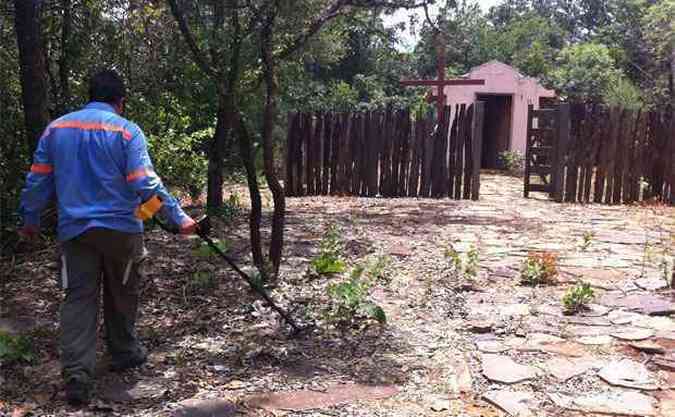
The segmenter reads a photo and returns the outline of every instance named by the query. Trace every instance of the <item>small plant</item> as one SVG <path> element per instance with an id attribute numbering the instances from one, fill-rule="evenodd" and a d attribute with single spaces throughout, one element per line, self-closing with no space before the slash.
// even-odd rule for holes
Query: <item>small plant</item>
<path id="1" fill-rule="evenodd" d="M 34 359 L 34 355 L 30 339 L 29 337 L 21 335 L 14 336 L 4 332 L 0 332 L 0 365 L 18 362 L 32 362 Z"/>
<path id="2" fill-rule="evenodd" d="M 500 153 L 498 158 L 499 166 L 510 173 L 518 175 L 523 172 L 525 158 L 524 158 L 523 154 L 518 151 L 505 151 Z"/>
<path id="3" fill-rule="evenodd" d="M 311 265 L 313 269 L 317 274 L 322 275 L 341 273 L 346 271 L 346 264 L 343 258 L 343 254 L 344 248 L 340 234 L 340 230 L 334 225 L 330 225 L 325 235 L 320 244 L 320 254 L 312 260 Z"/>
<path id="4" fill-rule="evenodd" d="M 375 281 L 387 282 L 389 280 L 389 276 L 388 269 L 391 264 L 391 258 L 386 255 L 381 255 L 372 260 L 368 261 L 364 269 L 364 273 L 370 280 Z"/>
<path id="5" fill-rule="evenodd" d="M 557 255 L 550 252 L 545 252 L 541 253 L 530 253 L 524 262 L 521 268 L 520 279 L 522 284 L 533 286 L 545 284 L 555 284 L 557 275 L 558 275 L 557 266 Z"/>
<path id="6" fill-rule="evenodd" d="M 454 277 L 458 278 L 465 277 L 471 279 L 475 278 L 479 271 L 479 267 L 480 257 L 478 249 L 474 246 L 471 247 L 466 254 L 466 258 L 464 261 L 458 251 L 451 245 L 446 249 L 444 254 L 449 263 L 449 267 Z"/>
<path id="7" fill-rule="evenodd" d="M 588 308 L 588 304 L 595 298 L 594 292 L 589 283 L 581 282 L 567 290 L 562 299 L 565 314 L 574 314 Z"/>
<path id="8" fill-rule="evenodd" d="M 595 233 L 591 231 L 585 231 L 583 235 L 583 241 L 581 247 L 581 251 L 585 251 L 589 248 L 592 243 L 595 236 Z"/>
<path id="9" fill-rule="evenodd" d="M 343 282 L 330 284 L 327 289 L 328 294 L 331 299 L 331 305 L 327 314 L 328 320 L 340 327 L 351 327 L 360 319 L 372 319 L 381 324 L 386 323 L 386 314 L 382 308 L 368 300 L 369 292 L 371 285 L 368 279 L 364 279 L 364 273 L 367 269 L 362 265 L 357 265 L 352 271 L 348 280 Z"/>
<path id="10" fill-rule="evenodd" d="M 215 251 L 205 242 L 201 242 L 197 248 L 193 252 L 194 256 L 201 258 L 210 258 L 217 255 Z M 229 243 L 226 241 L 222 241 L 218 239 L 213 239 L 214 245 L 224 252 L 227 252 L 229 248 Z"/>
<path id="11" fill-rule="evenodd" d="M 217 279 L 214 273 L 207 271 L 198 271 L 193 274 L 190 281 L 187 285 L 187 292 L 191 294 L 202 293 L 208 292 L 217 288 Z"/>

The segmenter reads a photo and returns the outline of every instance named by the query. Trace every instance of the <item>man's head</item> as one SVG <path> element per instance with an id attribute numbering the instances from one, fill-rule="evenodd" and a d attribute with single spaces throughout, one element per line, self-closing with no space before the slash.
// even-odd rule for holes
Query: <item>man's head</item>
<path id="1" fill-rule="evenodd" d="M 105 70 L 97 73 L 91 78 L 89 88 L 89 101 L 103 102 L 112 105 L 118 113 L 122 113 L 126 96 L 126 88 L 123 80 L 115 71 L 109 70 Z"/>

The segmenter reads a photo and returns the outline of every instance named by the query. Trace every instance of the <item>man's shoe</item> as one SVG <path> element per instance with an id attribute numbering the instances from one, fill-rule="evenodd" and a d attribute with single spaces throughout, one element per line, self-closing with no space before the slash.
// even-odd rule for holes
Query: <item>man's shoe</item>
<path id="1" fill-rule="evenodd" d="M 113 360 L 111 364 L 111 370 L 117 372 L 125 371 L 125 370 L 137 368 L 145 364 L 147 360 L 147 356 L 143 355 L 145 356 L 140 356 L 134 357 L 120 361 Z"/>
<path id="2" fill-rule="evenodd" d="M 66 382 L 65 389 L 66 395 L 66 399 L 69 405 L 74 406 L 80 406 L 88 404 L 90 400 L 91 393 L 89 385 L 86 384 L 76 379 L 71 379 Z"/>

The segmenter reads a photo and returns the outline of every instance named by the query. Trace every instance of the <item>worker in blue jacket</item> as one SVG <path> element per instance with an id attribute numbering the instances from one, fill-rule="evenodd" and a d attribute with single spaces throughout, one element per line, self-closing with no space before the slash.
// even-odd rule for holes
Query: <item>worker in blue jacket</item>
<path id="1" fill-rule="evenodd" d="M 95 366 L 97 319 L 100 291 L 103 286 L 105 333 L 113 369 L 122 370 L 141 366 L 146 360 L 146 354 L 138 339 L 135 328 L 141 275 L 140 267 L 147 255 L 143 240 L 143 221 L 160 212 L 180 229 L 183 234 L 196 233 L 196 222 L 183 212 L 178 202 L 170 195 L 153 169 L 144 134 L 138 126 L 122 117 L 126 93 L 124 82 L 115 71 L 101 71 L 90 80 L 90 102 L 80 110 L 58 118 L 47 127 L 39 141 L 21 198 L 20 211 L 23 221 L 20 233 L 24 239 L 34 239 L 39 233 L 40 212 L 55 198 L 58 209 L 58 239 L 62 245 L 61 281 L 66 294 L 61 309 L 61 358 L 67 401 L 72 404 L 84 404 L 90 401 Z"/>

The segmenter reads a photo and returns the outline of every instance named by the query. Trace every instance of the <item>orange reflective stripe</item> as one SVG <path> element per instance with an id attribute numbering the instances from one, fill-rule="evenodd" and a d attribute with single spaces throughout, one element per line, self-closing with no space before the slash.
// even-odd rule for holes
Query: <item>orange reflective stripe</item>
<path id="1" fill-rule="evenodd" d="M 50 164 L 44 164 L 36 163 L 31 165 L 31 172 L 37 174 L 47 175 L 52 173 L 53 171 L 53 166 Z"/>
<path id="2" fill-rule="evenodd" d="M 54 129 L 65 128 L 72 128 L 84 130 L 98 130 L 110 132 L 115 132 L 122 133 L 123 138 L 126 140 L 132 140 L 132 133 L 125 129 L 120 126 L 116 126 L 111 124 L 99 123 L 95 123 L 78 121 L 72 120 L 74 121 L 63 121 L 54 123 L 50 127 Z"/>
<path id="3" fill-rule="evenodd" d="M 142 167 L 128 174 L 126 178 L 128 182 L 132 182 L 136 180 L 147 176 L 150 175 L 151 171 L 147 168 L 146 167 Z"/>

